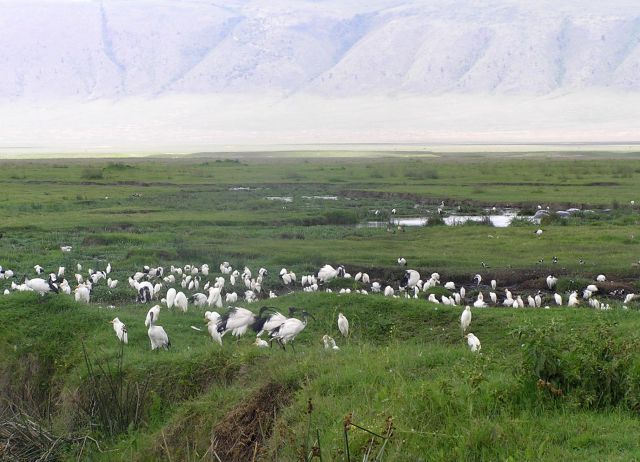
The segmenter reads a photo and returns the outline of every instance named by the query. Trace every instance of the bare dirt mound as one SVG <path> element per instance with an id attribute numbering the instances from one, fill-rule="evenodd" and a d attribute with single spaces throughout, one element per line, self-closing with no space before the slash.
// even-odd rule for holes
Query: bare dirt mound
<path id="1" fill-rule="evenodd" d="M 213 449 L 220 459 L 226 461 L 249 461 L 256 460 L 260 454 L 264 443 L 270 436 L 277 410 L 286 405 L 291 401 L 293 389 L 290 385 L 273 382 L 270 382 L 259 389 L 237 406 L 232 409 L 214 426 L 213 431 L 215 438 L 215 445 Z"/>

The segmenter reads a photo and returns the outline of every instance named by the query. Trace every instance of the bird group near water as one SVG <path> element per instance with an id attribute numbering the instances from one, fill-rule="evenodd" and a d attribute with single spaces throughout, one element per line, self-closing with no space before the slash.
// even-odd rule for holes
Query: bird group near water
<path id="1" fill-rule="evenodd" d="M 603 274 L 596 275 L 594 282 L 579 290 L 557 292 L 558 278 L 552 274 L 547 277 L 544 286 L 528 294 L 514 294 L 509 287 L 503 287 L 504 297 L 499 296 L 497 280 L 491 278 L 488 284 L 480 273 L 470 281 L 442 281 L 439 273 L 434 272 L 424 279 L 417 269 L 405 269 L 408 264 L 404 257 L 398 257 L 397 262 L 403 269 L 402 277 L 395 283 L 386 283 L 360 271 L 353 276 L 342 266 L 324 265 L 316 272 L 298 276 L 288 268 L 281 268 L 277 277 L 269 279 L 268 269 L 260 268 L 255 273 L 245 266 L 242 272 L 225 261 L 219 265 L 219 276 L 211 271 L 208 264 L 199 265 L 172 266 L 166 270 L 161 266 L 144 266 L 127 276 L 129 285 L 137 304 L 157 303 L 146 313 L 145 323 L 153 350 L 170 348 L 169 337 L 163 327 L 157 324 L 162 306 L 186 313 L 190 307 L 221 310 L 205 312 L 205 320 L 208 331 L 213 340 L 221 344 L 224 336 L 229 332 L 237 339 L 252 329 L 256 334 L 255 346 L 263 348 L 276 344 L 283 348 L 290 344 L 293 350 L 295 338 L 303 331 L 312 315 L 304 310 L 293 309 L 285 316 L 272 307 L 263 306 L 257 314 L 247 308 L 235 306 L 236 302 L 243 299 L 248 305 L 261 300 L 272 299 L 299 290 L 306 292 L 327 291 L 342 294 L 381 294 L 388 297 L 423 299 L 437 305 L 462 306 L 469 302 L 461 317 L 462 333 L 472 351 L 480 351 L 480 342 L 475 335 L 467 331 L 471 322 L 471 308 L 484 308 L 490 306 L 516 308 L 547 308 L 551 305 L 577 307 L 585 304 L 596 309 L 610 309 L 610 304 L 597 298 L 607 280 Z M 15 291 L 34 291 L 41 295 L 52 293 L 73 295 L 76 301 L 89 304 L 94 289 L 102 285 L 111 292 L 118 287 L 118 279 L 112 279 L 112 266 L 109 262 L 103 270 L 89 269 L 84 275 L 81 263 L 76 263 L 75 289 L 65 277 L 65 266 L 60 266 L 49 274 L 42 265 L 34 265 L 35 278 L 25 274 L 23 283 L 16 285 L 14 271 L 0 267 L 0 279 L 11 280 L 11 287 L 5 289 L 5 295 Z M 128 332 L 123 322 L 116 318 L 110 321 L 120 342 L 128 343 Z M 337 329 L 346 339 L 349 335 L 349 324 L 343 313 L 338 313 Z M 334 338 L 325 333 L 321 342 L 327 350 L 340 350 Z M 625 306 L 635 299 L 635 294 L 618 291 L 608 293 L 623 300 Z M 126 293 L 126 289 L 120 288 L 120 294 Z"/>

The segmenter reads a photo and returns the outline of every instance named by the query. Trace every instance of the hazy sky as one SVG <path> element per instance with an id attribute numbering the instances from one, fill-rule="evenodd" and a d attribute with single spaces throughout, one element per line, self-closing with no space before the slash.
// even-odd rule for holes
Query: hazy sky
<path id="1" fill-rule="evenodd" d="M 55 150 L 112 149 L 159 150 L 202 149 L 215 144 L 233 144 L 369 142 L 640 141 L 640 1 L 510 1 L 506 0 L 366 1 L 178 1 L 0 0 L 0 150 L 24 146 Z"/>

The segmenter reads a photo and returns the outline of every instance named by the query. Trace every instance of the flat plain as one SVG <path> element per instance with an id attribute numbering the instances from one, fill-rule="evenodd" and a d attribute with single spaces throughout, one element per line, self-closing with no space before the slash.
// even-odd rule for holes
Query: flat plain
<path id="1" fill-rule="evenodd" d="M 638 299 L 622 303 L 627 294 L 640 292 L 640 152 L 441 153 L 381 150 L 373 154 L 296 152 L 201 154 L 147 158 L 8 160 L 0 162 L 0 265 L 16 274 L 0 283 L 11 294 L 0 297 L 0 382 L 4 397 L 0 435 L 29 417 L 41 432 L 60 442 L 52 450 L 45 438 L 25 437 L 2 447 L 8 458 L 50 452 L 59 459 L 128 460 L 308 460 L 472 460 L 638 460 L 637 442 L 640 378 Z M 150 304 L 138 304 L 127 279 L 146 265 L 163 268 L 209 265 L 212 272 L 200 282 L 214 281 L 224 260 L 237 269 L 268 269 L 258 302 L 233 304 L 254 310 L 269 304 L 284 313 L 293 305 L 314 315 L 291 348 L 257 349 L 250 334 L 236 340 L 226 335 L 222 346 L 211 342 L 202 309 L 190 304 L 187 314 L 162 308 L 159 322 L 171 337 L 170 351 L 150 352 L 144 318 Z M 75 286 L 73 274 L 105 269 L 110 262 L 119 285 L 109 290 L 104 280 L 93 287 L 90 305 L 74 302 L 73 295 L 20 293 L 10 288 L 41 265 L 47 274 L 64 265 L 67 279 Z M 317 273 L 324 264 L 343 265 L 349 274 L 368 273 L 373 281 L 393 287 L 398 298 L 371 293 L 370 286 L 341 277 L 311 293 L 302 292 L 300 276 Z M 460 313 L 481 291 L 487 299 L 495 278 L 500 306 L 474 309 L 470 330 L 482 340 L 481 353 L 471 353 L 460 330 Z M 397 287 L 407 267 L 419 271 L 425 280 L 438 271 L 442 284 L 408 298 Z M 427 295 L 452 295 L 442 285 L 446 280 L 466 289 L 465 301 L 457 306 L 428 302 Z M 547 308 L 503 308 L 504 289 L 524 298 L 539 294 Z M 606 310 L 593 309 L 581 293 L 600 273 L 607 276 L 596 295 Z M 128 326 L 129 345 L 120 346 L 108 321 L 117 316 Z M 555 306 L 554 292 L 566 299 L 574 289 L 582 302 L 577 307 Z M 350 319 L 351 335 L 342 339 L 335 322 L 340 311 Z M 489 215 L 517 214 L 509 227 L 491 227 Z M 278 275 L 283 267 L 298 274 L 298 283 L 286 286 Z M 444 218 L 474 216 L 480 220 L 447 227 Z M 335 338 L 340 350 L 324 350 L 321 340 L 325 333 Z M 550 273 L 559 278 L 554 291 L 544 281 Z M 416 219 L 428 220 L 425 226 L 402 225 Z M 548 209 L 539 223 L 529 218 Z M 373 436 L 349 421 L 389 439 Z M 574 209 L 564 218 L 556 212 Z M 171 284 L 164 282 L 159 299 Z"/>

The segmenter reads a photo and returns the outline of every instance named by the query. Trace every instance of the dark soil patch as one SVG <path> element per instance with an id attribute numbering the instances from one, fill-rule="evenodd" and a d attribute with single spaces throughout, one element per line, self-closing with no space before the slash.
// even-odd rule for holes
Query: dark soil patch
<path id="1" fill-rule="evenodd" d="M 270 437 L 277 410 L 285 406 L 291 401 L 293 389 L 290 385 L 274 382 L 270 382 L 262 387 L 237 406 L 230 410 L 212 429 L 215 436 L 215 445 L 213 449 L 221 460 L 230 461 L 248 461 L 255 460 L 262 453 L 264 442 Z"/>

